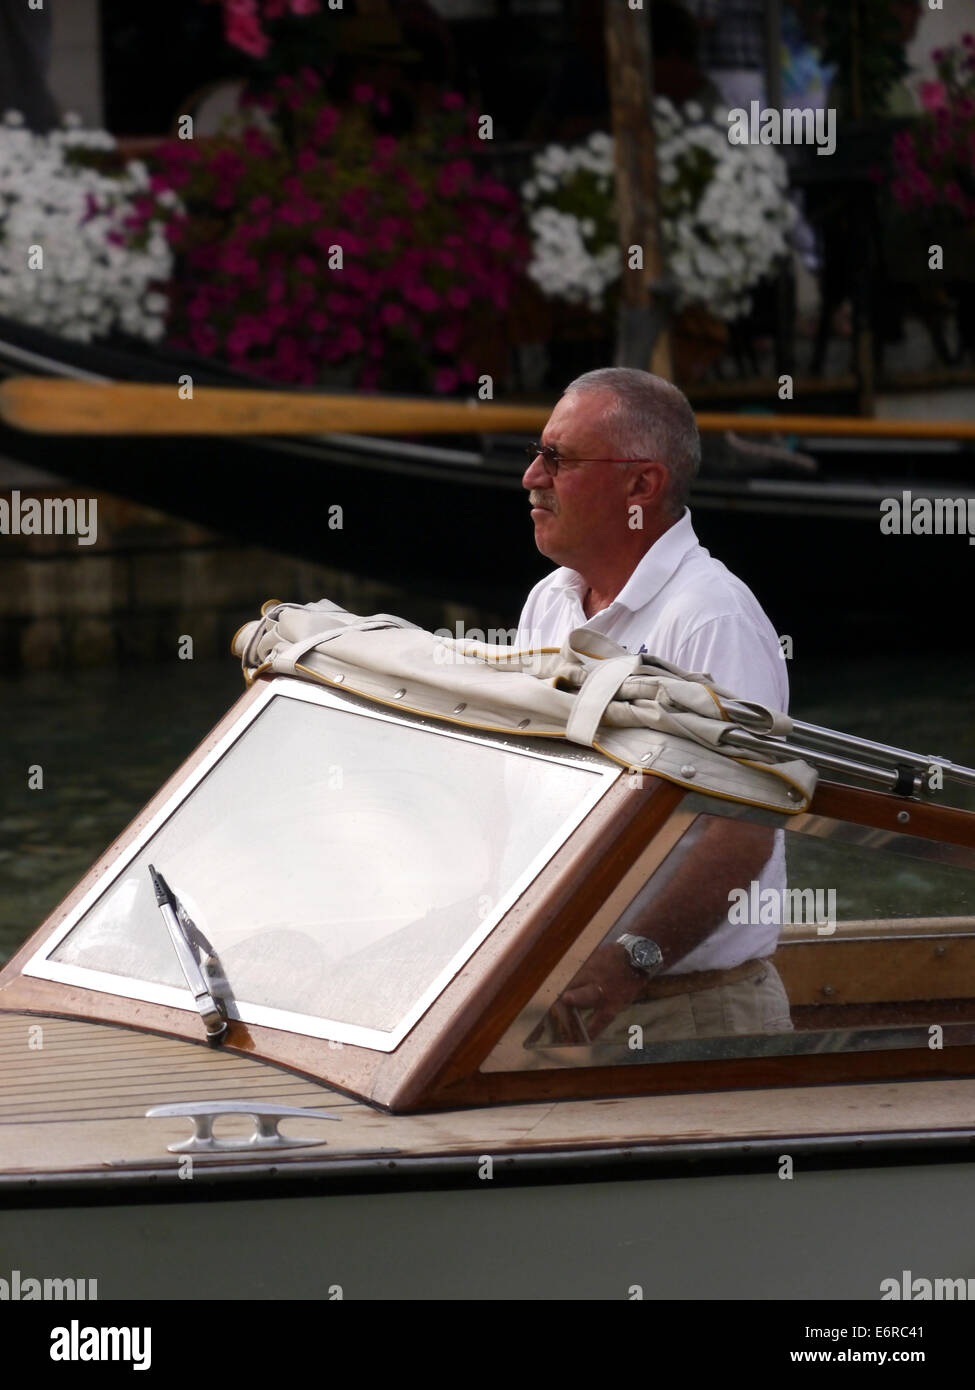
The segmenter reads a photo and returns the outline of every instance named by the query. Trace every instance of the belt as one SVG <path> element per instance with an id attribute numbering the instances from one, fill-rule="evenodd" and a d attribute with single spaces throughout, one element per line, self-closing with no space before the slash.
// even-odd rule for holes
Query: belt
<path id="1" fill-rule="evenodd" d="M 734 983 L 746 979 L 760 971 L 768 972 L 769 959 L 751 959 L 729 969 L 693 972 L 652 977 L 646 983 L 638 997 L 643 1001 L 696 992 Z"/>

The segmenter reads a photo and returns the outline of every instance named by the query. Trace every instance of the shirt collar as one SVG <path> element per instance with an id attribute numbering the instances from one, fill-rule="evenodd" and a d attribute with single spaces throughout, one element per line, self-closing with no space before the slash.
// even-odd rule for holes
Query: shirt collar
<path id="1" fill-rule="evenodd" d="M 659 537 L 641 559 L 611 606 L 621 606 L 632 612 L 649 603 L 659 592 L 676 571 L 684 557 L 700 543 L 693 529 L 690 510 L 685 508 L 682 517 Z M 556 571 L 552 585 L 553 589 L 574 591 L 581 604 L 589 587 L 578 572 L 563 567 Z"/>

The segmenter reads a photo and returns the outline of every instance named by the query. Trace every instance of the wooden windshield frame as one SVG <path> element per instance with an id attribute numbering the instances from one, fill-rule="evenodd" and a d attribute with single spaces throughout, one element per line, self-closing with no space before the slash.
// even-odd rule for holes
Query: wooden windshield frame
<path id="1" fill-rule="evenodd" d="M 521 1011 L 509 1000 L 480 1025 L 476 1049 L 458 1040 L 454 1055 L 407 1108 L 443 1108 L 545 1100 L 606 1098 L 670 1093 L 909 1080 L 933 1077 L 965 1077 L 975 1074 L 975 1045 L 951 1045 L 884 1050 L 602 1066 L 563 1067 L 548 1070 L 480 1072 L 480 1067 Z M 819 784 L 807 813 L 901 835 L 975 849 L 975 812 L 828 782 Z M 532 996 L 526 989 L 517 991 L 526 1004 Z M 543 973 L 531 972 L 540 987 Z M 685 796 L 681 791 L 672 811 Z"/>
<path id="2" fill-rule="evenodd" d="M 638 791 L 621 775 L 569 836 L 464 967 L 444 989 L 398 1046 L 388 1053 L 232 1019 L 220 1047 L 294 1070 L 312 1079 L 388 1109 L 404 1108 L 453 1051 L 455 1038 L 477 1032 L 484 1013 L 491 1018 L 495 995 L 490 983 L 518 976 L 526 951 L 555 925 L 550 942 L 564 941 L 565 919 L 578 931 L 589 917 L 565 912 L 566 901 L 578 896 L 573 886 L 585 880 L 588 894 L 611 886 L 622 843 L 636 835 L 634 843 L 645 842 L 680 798 L 680 790 L 653 778 Z M 0 1010 L 83 1018 L 204 1042 L 203 1025 L 196 1011 L 105 992 L 84 985 L 23 974 L 24 967 L 59 930 L 67 917 L 112 869 L 154 817 L 171 801 L 275 678 L 270 676 L 257 679 L 0 972 Z M 540 958 L 539 970 L 550 968 L 550 951 L 561 948 L 549 944 Z M 644 810 L 652 800 L 653 812 L 648 820 Z"/>
<path id="3" fill-rule="evenodd" d="M 975 1071 L 975 1047 L 963 1046 L 702 1061 L 481 1073 L 481 1065 L 611 894 L 618 889 L 680 805 L 684 789 L 647 773 L 638 787 L 623 775 L 606 792 L 394 1051 L 387 1053 L 232 1020 L 223 1048 L 287 1068 L 390 1111 L 419 1111 L 548 1099 L 580 1099 L 675 1092 L 972 1075 Z M 272 678 L 258 678 L 0 973 L 0 1010 L 83 1018 L 203 1042 L 202 1022 L 195 1012 L 22 974 L 24 966 L 233 727 Z M 808 813 L 975 849 L 975 813 L 824 782 L 817 789 Z"/>

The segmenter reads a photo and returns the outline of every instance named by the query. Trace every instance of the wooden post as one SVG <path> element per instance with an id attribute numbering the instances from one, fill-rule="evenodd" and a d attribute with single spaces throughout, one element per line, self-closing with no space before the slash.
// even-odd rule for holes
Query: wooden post
<path id="1" fill-rule="evenodd" d="M 612 126 L 615 143 L 616 193 L 623 264 L 615 358 L 616 365 L 648 368 L 670 380 L 672 369 L 668 324 L 669 304 L 667 295 L 661 292 L 664 270 L 658 219 L 659 206 L 654 125 L 649 13 L 642 8 L 631 8 L 627 0 L 605 0 L 605 27 Z M 630 269 L 630 247 L 641 248 L 643 269 Z"/>
<path id="2" fill-rule="evenodd" d="M 779 376 L 784 373 L 795 375 L 795 326 L 793 274 L 788 257 L 784 257 L 777 268 L 775 283 L 775 375 Z M 766 106 L 781 111 L 783 105 L 781 0 L 766 0 L 765 20 L 766 74 Z"/>

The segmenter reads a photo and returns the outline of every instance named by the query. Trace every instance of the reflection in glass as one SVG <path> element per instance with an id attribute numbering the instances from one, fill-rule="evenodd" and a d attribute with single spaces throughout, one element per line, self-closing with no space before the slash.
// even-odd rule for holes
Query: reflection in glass
<path id="1" fill-rule="evenodd" d="M 844 823 L 809 817 L 773 832 L 767 816 L 699 814 L 616 920 L 594 940 L 590 929 L 550 977 L 483 1066 L 489 1071 L 930 1046 L 934 1027 L 945 1042 L 975 1042 L 975 854 L 956 847 L 852 828 L 861 842 L 850 843 Z M 624 961 L 621 934 L 663 941 L 685 932 L 686 953 L 666 952 L 663 972 L 643 978 Z M 731 827 L 746 827 L 776 839 L 774 853 L 757 875 L 748 866 L 745 840 L 736 841 L 744 872 L 732 883 L 733 858 L 714 853 Z M 597 982 L 584 1007 L 579 982 Z"/>

